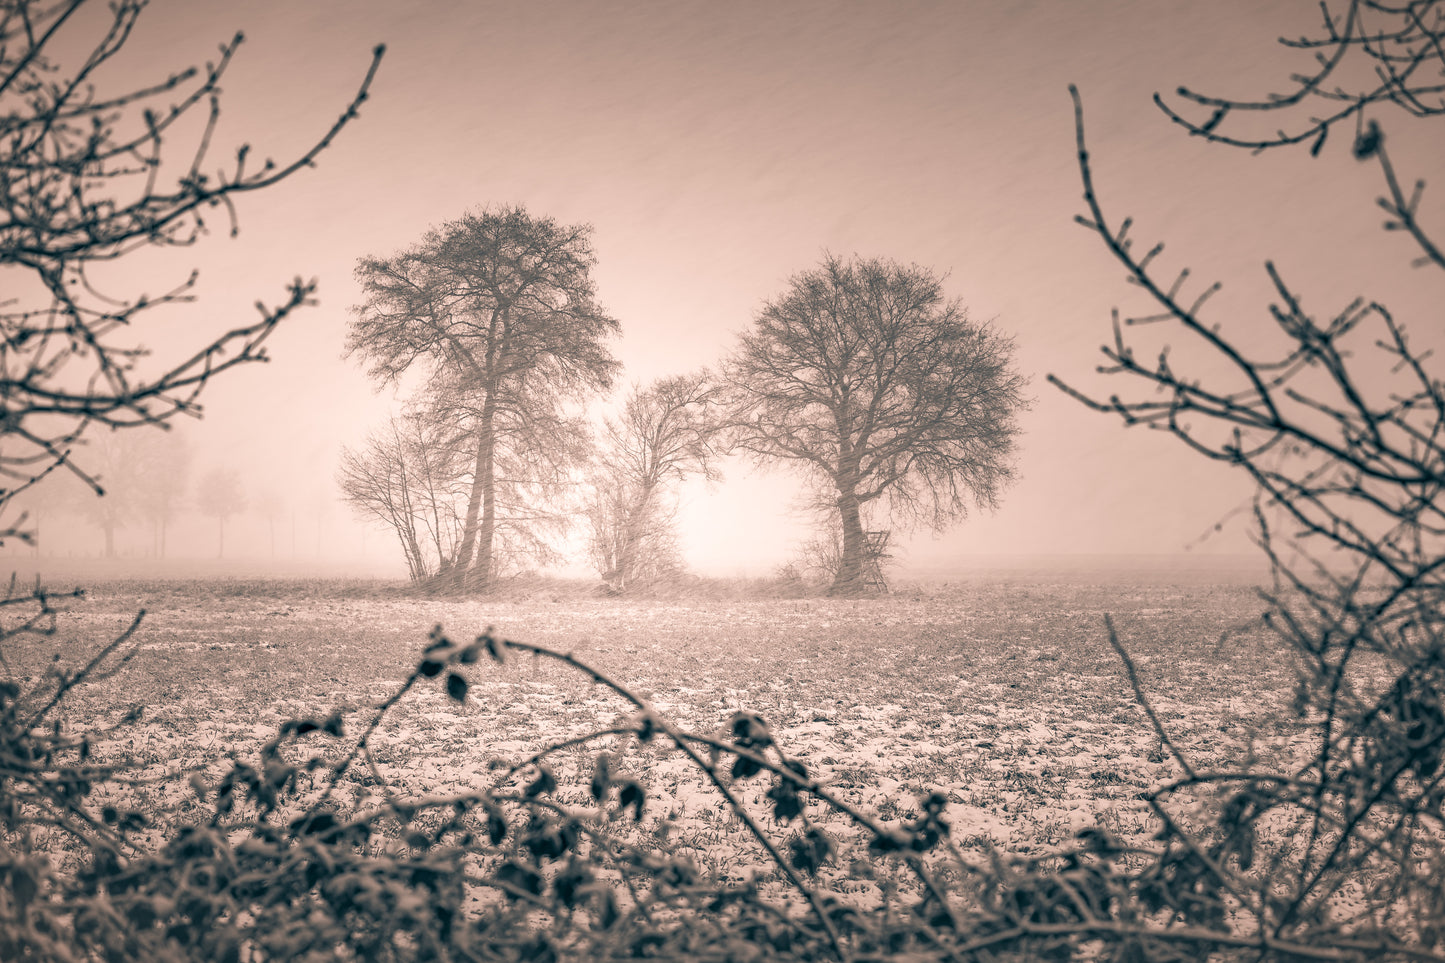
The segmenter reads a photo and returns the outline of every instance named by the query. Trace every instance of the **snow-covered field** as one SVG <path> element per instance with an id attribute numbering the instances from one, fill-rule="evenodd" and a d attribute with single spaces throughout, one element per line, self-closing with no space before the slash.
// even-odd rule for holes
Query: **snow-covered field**
<path id="1" fill-rule="evenodd" d="M 80 661 L 146 609 L 134 661 L 114 677 L 74 693 L 69 725 L 105 725 L 139 704 L 145 715 L 95 746 L 99 758 L 131 757 L 147 776 L 189 770 L 217 773 L 229 756 L 251 756 L 285 719 L 344 710 L 351 735 L 413 669 L 433 624 L 463 643 L 484 630 L 568 652 L 625 685 L 682 729 L 714 736 L 739 709 L 759 713 L 784 751 L 826 782 L 833 796 L 890 820 L 914 818 L 920 796 L 939 791 L 959 847 L 1037 854 L 1091 825 L 1142 844 L 1156 828 L 1138 794 L 1175 774 L 1109 645 L 1102 617 L 1109 612 L 1170 735 L 1200 769 L 1235 766 L 1250 753 L 1266 757 L 1286 746 L 1296 728 L 1286 714 L 1294 680 L 1289 658 L 1256 619 L 1264 604 L 1245 586 L 984 575 L 948 588 L 859 601 L 799 599 L 633 601 L 541 596 L 521 601 L 450 601 L 368 593 L 366 583 L 182 581 L 102 584 L 62 616 L 57 636 L 7 651 L 10 670 L 21 678 Z M 493 785 L 502 771 L 547 744 L 631 720 L 636 711 L 580 673 L 553 662 L 523 658 L 500 666 L 484 659 L 469 667 L 471 687 L 463 703 L 448 698 L 440 684 L 418 686 L 399 703 L 370 741 L 374 764 L 345 786 L 357 805 L 386 790 L 401 795 L 451 793 Z M 583 803 L 596 750 L 612 748 L 621 770 L 646 785 L 649 803 L 637 833 L 728 878 L 757 867 L 735 815 L 682 754 L 626 735 L 557 754 L 558 801 Z M 196 805 L 184 777 L 126 789 L 141 806 L 183 811 Z M 736 785 L 746 802 L 766 814 L 765 781 Z M 814 801 L 809 811 L 823 825 L 842 818 Z M 791 830 L 768 821 L 783 840 Z"/>

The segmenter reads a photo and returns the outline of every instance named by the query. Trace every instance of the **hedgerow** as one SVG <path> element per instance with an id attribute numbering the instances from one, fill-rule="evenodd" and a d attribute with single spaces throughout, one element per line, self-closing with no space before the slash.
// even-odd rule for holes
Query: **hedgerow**
<path id="1" fill-rule="evenodd" d="M 764 960 L 993 959 L 1432 958 L 1439 909 L 1424 811 L 1420 838 L 1405 840 L 1395 822 L 1427 765 L 1438 765 L 1440 734 L 1390 724 L 1381 711 L 1357 724 L 1362 766 L 1330 773 L 1329 795 L 1316 796 L 1304 773 L 1195 772 L 1181 755 L 1182 778 L 1147 793 L 1161 827 L 1154 846 L 1128 844 L 1093 826 L 1044 853 L 1022 855 L 960 846 L 937 793 L 886 819 L 851 804 L 775 739 L 764 716 L 741 710 L 717 733 L 686 732 L 618 681 L 566 653 L 486 633 L 456 642 L 437 627 L 395 692 L 373 709 L 288 720 L 248 758 L 235 758 L 221 774 L 173 773 L 199 805 L 158 810 L 123 805 L 132 770 L 122 759 L 100 764 L 87 746 L 112 733 L 67 731 L 66 696 L 124 666 L 136 643 L 128 632 L 74 673 L 59 669 L 24 693 L 6 688 L 3 785 L 7 805 L 0 952 L 6 959 L 327 960 L 742 959 Z M 390 784 L 372 753 L 371 740 L 409 693 L 430 686 L 463 704 L 480 674 L 519 654 L 549 660 L 607 690 L 618 710 L 607 723 L 494 769 L 485 789 L 418 796 Z M 647 777 L 662 754 L 685 758 L 731 813 L 737 864 L 724 871 L 703 867 L 669 843 L 661 791 Z M 1363 800 L 1373 793 L 1375 811 L 1308 835 L 1309 799 Z M 1342 855 L 1336 870 L 1308 861 L 1325 840 Z M 1213 786 L 1203 805 L 1172 806 L 1179 792 Z M 1150 705 L 1122 642 L 1117 645 L 1146 709 Z M 1345 896 L 1380 919 L 1338 912 Z M 1379 790 L 1381 774 L 1404 767 L 1390 793 Z M 1177 751 L 1151 709 L 1165 751 Z M 1416 859 L 1394 862 L 1408 842 Z M 56 600 L 30 601 L 36 614 Z"/>

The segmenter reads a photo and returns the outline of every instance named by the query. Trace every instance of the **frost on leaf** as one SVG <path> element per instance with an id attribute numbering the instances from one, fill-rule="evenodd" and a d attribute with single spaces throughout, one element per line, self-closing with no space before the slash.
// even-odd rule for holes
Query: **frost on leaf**
<path id="1" fill-rule="evenodd" d="M 469 685 L 466 679 L 457 673 L 449 673 L 446 679 L 446 687 L 448 696 L 456 702 L 463 702 L 466 697 Z"/>
<path id="2" fill-rule="evenodd" d="M 526 798 L 532 799 L 544 794 L 553 792 L 557 787 L 557 782 L 551 770 L 542 765 L 538 770 L 538 775 L 534 781 L 528 785 L 525 791 Z"/>
<path id="3" fill-rule="evenodd" d="M 632 780 L 628 780 L 617 783 L 620 787 L 619 798 L 619 814 L 631 806 L 634 810 L 635 814 L 634 818 L 640 821 L 646 801 L 646 794 L 640 784 Z"/>

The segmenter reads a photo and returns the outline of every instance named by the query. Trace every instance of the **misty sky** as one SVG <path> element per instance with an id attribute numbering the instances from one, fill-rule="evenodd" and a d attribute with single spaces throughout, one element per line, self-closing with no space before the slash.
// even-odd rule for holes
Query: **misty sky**
<path id="1" fill-rule="evenodd" d="M 904 560 L 932 567 L 974 553 L 1179 552 L 1249 494 L 1241 479 L 1199 461 L 1165 436 L 1126 430 L 1066 399 L 1043 380 L 1050 371 L 1086 389 L 1116 390 L 1093 373 L 1113 306 L 1140 306 L 1099 241 L 1071 220 L 1082 211 L 1068 82 L 1080 85 L 1101 198 L 1115 219 L 1133 214 L 1141 239 L 1168 241 L 1165 263 L 1226 284 L 1208 314 L 1231 330 L 1252 331 L 1268 324 L 1264 260 L 1272 257 L 1314 310 L 1328 314 L 1358 295 L 1382 299 L 1418 331 L 1443 331 L 1439 273 L 1411 272 L 1406 240 L 1379 231 L 1377 169 L 1352 161 L 1343 136 L 1312 161 L 1303 150 L 1255 156 L 1191 139 L 1151 106 L 1151 94 L 1184 85 L 1220 95 L 1255 96 L 1287 87 L 1287 74 L 1308 64 L 1277 47 L 1276 36 L 1315 31 L 1316 0 L 1029 0 L 914 3 L 793 2 L 445 3 L 153 0 L 114 79 L 138 82 L 205 59 L 237 29 L 248 36 L 227 79 L 216 166 L 244 139 L 261 155 L 286 160 L 329 126 L 364 73 L 373 44 L 389 46 L 369 103 L 316 169 L 239 203 L 241 237 L 230 241 L 221 226 L 200 248 L 126 268 L 155 292 L 201 268 L 200 301 L 137 334 L 160 354 L 249 319 L 255 299 L 277 300 L 293 275 L 319 278 L 320 305 L 289 321 L 271 342 L 272 364 L 234 373 L 208 389 L 205 422 L 183 429 L 196 448 L 196 474 L 215 464 L 240 468 L 254 489 L 285 486 L 307 522 L 328 518 L 327 552 L 354 555 L 363 548 L 346 508 L 332 502 L 338 448 L 357 444 L 399 404 L 341 356 L 358 256 L 393 254 L 434 225 L 486 204 L 524 204 L 534 214 L 593 224 L 599 300 L 625 329 L 614 349 L 631 383 L 716 363 L 761 304 L 824 254 L 883 256 L 948 272 L 947 291 L 1015 337 L 1036 404 L 1023 420 L 1019 477 L 994 515 L 976 515 L 941 538 L 917 535 Z M 687 487 L 681 523 L 687 558 L 703 572 L 765 574 L 805 535 L 792 514 L 796 479 L 730 462 L 721 485 Z M 1445 126 L 1410 129 L 1391 117 L 1395 159 L 1408 178 L 1439 173 Z M 1239 526 L 1202 546 L 1207 551 L 1248 550 Z M 375 531 L 363 551 L 380 559 L 395 550 Z"/>

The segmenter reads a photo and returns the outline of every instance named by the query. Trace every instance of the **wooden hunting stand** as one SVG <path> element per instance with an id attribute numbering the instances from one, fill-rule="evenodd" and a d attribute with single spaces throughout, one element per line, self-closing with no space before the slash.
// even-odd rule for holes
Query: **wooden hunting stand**
<path id="1" fill-rule="evenodd" d="M 885 595 L 889 592 L 889 587 L 883 572 L 883 564 L 892 557 L 887 551 L 891 531 L 865 531 L 866 544 L 862 575 L 864 585 Z"/>

